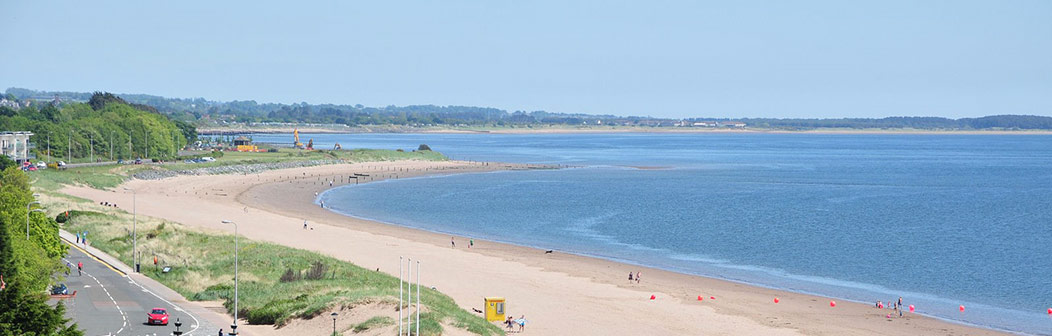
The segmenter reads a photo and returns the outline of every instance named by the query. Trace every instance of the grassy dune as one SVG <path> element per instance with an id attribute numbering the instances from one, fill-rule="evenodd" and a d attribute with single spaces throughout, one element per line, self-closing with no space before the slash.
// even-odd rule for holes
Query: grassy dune
<path id="1" fill-rule="evenodd" d="M 397 278 L 316 253 L 242 238 L 240 242 L 240 289 L 239 315 L 254 324 L 271 324 L 282 325 L 295 318 L 311 318 L 340 307 L 349 308 L 361 305 L 381 305 L 396 313 L 399 282 Z M 155 279 L 192 300 L 222 300 L 229 311 L 233 312 L 233 272 L 234 268 L 233 235 L 195 231 L 175 223 L 139 216 L 138 239 L 143 274 Z M 131 216 L 121 210 L 80 203 L 80 207 L 92 210 L 73 212 L 65 228 L 70 231 L 89 231 L 92 245 L 118 258 L 127 264 L 132 265 Z M 481 335 L 502 335 L 500 328 L 458 307 L 450 297 L 430 289 L 421 289 L 422 298 L 421 335 L 440 335 L 445 325 L 463 329 Z M 389 316 L 376 316 L 354 327 L 357 331 L 394 324 Z M 65 201 L 56 199 L 48 208 L 60 209 Z M 281 281 L 286 273 L 294 274 L 291 281 Z M 320 270 L 312 280 L 309 275 L 312 268 Z M 160 272 L 164 265 L 173 267 L 169 273 Z M 154 255 L 158 260 L 158 266 L 153 265 Z"/>
<path id="2" fill-rule="evenodd" d="M 284 324 L 296 318 L 311 318 L 335 309 L 367 305 L 391 313 L 397 312 L 399 282 L 397 278 L 316 253 L 273 244 L 240 239 L 240 262 L 239 315 L 254 324 Z M 72 232 L 88 231 L 91 244 L 129 265 L 133 264 L 130 214 L 121 209 L 101 206 L 90 201 L 58 193 L 62 185 L 84 185 L 102 189 L 116 187 L 136 171 L 144 169 L 189 169 L 210 166 L 290 161 L 335 159 L 350 162 L 413 160 L 447 160 L 441 153 L 367 150 L 305 152 L 286 150 L 278 153 L 228 153 L 214 162 L 205 164 L 115 165 L 39 171 L 33 173 L 35 191 L 44 195 L 41 199 L 53 216 L 66 209 L 75 208 L 64 228 Z M 141 272 L 192 300 L 223 300 L 229 312 L 233 312 L 234 240 L 230 234 L 192 229 L 179 224 L 139 215 L 137 225 Z M 503 335 L 500 328 L 458 307 L 451 298 L 434 290 L 422 289 L 421 335 L 440 335 L 446 326 L 463 329 L 479 335 Z M 391 325 L 395 322 L 391 317 L 380 314 L 355 325 L 349 332 L 357 332 Z M 173 267 L 169 273 L 160 272 L 164 265 Z M 156 255 L 158 266 L 152 264 Z"/>

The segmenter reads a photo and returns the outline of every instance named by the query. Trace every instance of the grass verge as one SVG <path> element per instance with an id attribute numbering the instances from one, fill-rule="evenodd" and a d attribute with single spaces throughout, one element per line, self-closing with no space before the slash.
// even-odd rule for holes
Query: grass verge
<path id="1" fill-rule="evenodd" d="M 283 325 L 291 319 L 315 317 L 335 307 L 352 307 L 363 304 L 382 303 L 396 310 L 399 282 L 397 278 L 316 253 L 242 238 L 239 253 L 240 280 L 239 315 L 248 319 L 250 323 Z M 223 300 L 229 312 L 233 310 L 233 293 L 234 245 L 233 236 L 192 230 L 175 223 L 139 216 L 138 229 L 138 242 L 143 273 L 192 300 Z M 93 240 L 90 244 L 132 265 L 131 216 L 121 210 L 90 204 L 78 203 L 79 207 L 87 210 L 75 212 L 65 228 L 70 231 L 89 231 Z M 421 302 L 426 307 L 421 313 L 421 335 L 439 335 L 443 333 L 443 324 L 481 335 L 503 335 L 500 328 L 461 308 L 449 297 L 437 291 L 422 288 Z M 380 327 L 390 322 L 381 316 L 356 325 L 355 330 Z M 55 199 L 51 209 L 61 209 L 66 201 Z M 162 272 L 162 266 L 172 266 L 170 273 Z M 152 264 L 156 255 L 159 265 Z"/>

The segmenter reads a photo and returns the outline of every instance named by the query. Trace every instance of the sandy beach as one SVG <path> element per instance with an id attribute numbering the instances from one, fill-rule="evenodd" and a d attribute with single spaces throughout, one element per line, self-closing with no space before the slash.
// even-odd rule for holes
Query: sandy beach
<path id="1" fill-rule="evenodd" d="M 315 251 L 397 276 L 399 255 L 421 261 L 421 284 L 441 290 L 467 310 L 483 308 L 483 296 L 503 296 L 508 300 L 507 313 L 530 320 L 523 334 L 546 335 L 814 335 L 997 335 L 1001 332 L 961 325 L 909 313 L 904 317 L 884 318 L 892 309 L 876 309 L 870 304 L 837 301 L 836 307 L 830 307 L 830 298 L 794 293 L 618 263 L 605 260 L 478 240 L 468 249 L 468 237 L 453 237 L 457 247 L 451 247 L 450 236 L 343 216 L 314 205 L 315 194 L 329 188 L 329 180 L 337 187 L 356 182 L 348 177 L 356 173 L 369 175 L 359 182 L 433 174 L 478 172 L 532 168 L 522 165 L 452 161 L 448 162 L 402 161 L 332 165 L 269 171 L 250 175 L 181 176 L 160 180 L 133 180 L 122 185 L 137 192 L 137 213 L 212 231 L 234 231 L 221 220 L 236 220 L 244 237 Z M 130 210 L 132 193 L 121 189 L 100 190 L 83 187 L 67 187 L 62 192 L 100 202 L 115 202 Z M 245 335 L 279 335 L 331 325 L 328 319 L 298 322 L 278 331 L 269 326 L 247 326 Z M 642 280 L 638 283 L 627 281 L 628 272 L 641 272 Z M 313 230 L 303 230 L 303 220 L 307 220 Z"/>

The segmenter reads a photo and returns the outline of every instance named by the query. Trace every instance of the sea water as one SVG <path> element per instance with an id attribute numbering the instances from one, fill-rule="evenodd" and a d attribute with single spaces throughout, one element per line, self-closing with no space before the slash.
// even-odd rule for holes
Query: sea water
<path id="1" fill-rule="evenodd" d="M 963 323 L 1032 334 L 1052 334 L 1052 317 L 1045 312 L 1052 304 L 1052 135 L 766 134 L 546 134 L 524 135 L 468 134 L 311 134 L 317 149 L 337 142 L 347 147 L 415 149 L 420 143 L 461 160 L 566 164 L 576 168 L 468 174 L 395 180 L 337 188 L 320 196 L 333 211 L 415 228 L 610 259 L 628 263 L 867 303 L 894 300 L 901 296 L 920 313 Z M 257 141 L 281 142 L 290 135 L 255 135 Z"/>

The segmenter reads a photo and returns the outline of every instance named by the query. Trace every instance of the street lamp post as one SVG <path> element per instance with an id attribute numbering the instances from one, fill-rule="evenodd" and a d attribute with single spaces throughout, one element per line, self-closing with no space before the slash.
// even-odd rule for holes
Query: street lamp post
<path id="1" fill-rule="evenodd" d="M 227 335 L 238 335 L 236 330 L 237 326 L 238 314 L 238 226 L 235 222 L 228 220 L 223 220 L 222 223 L 229 224 L 233 224 L 235 228 L 234 238 L 235 242 L 235 301 L 234 318 L 234 322 L 231 326 L 232 332 Z"/>
<path id="2" fill-rule="evenodd" d="M 136 192 L 133 190 L 125 187 L 124 190 L 131 191 L 133 195 L 133 263 L 135 266 L 135 272 L 139 272 L 139 266 L 137 250 L 137 209 Z"/>
<path id="3" fill-rule="evenodd" d="M 336 321 L 338 314 L 336 312 L 330 313 L 333 320 L 333 336 L 337 335 L 336 334 Z"/>
<path id="4" fill-rule="evenodd" d="M 29 216 L 31 212 L 44 212 L 44 210 L 40 209 L 36 209 L 30 210 L 31 206 L 35 204 L 40 204 L 40 202 L 38 201 L 33 201 L 27 204 L 26 226 L 26 238 L 28 241 L 30 237 L 29 234 Z M 40 195 L 38 194 L 33 194 L 34 197 L 38 197 Z"/>

